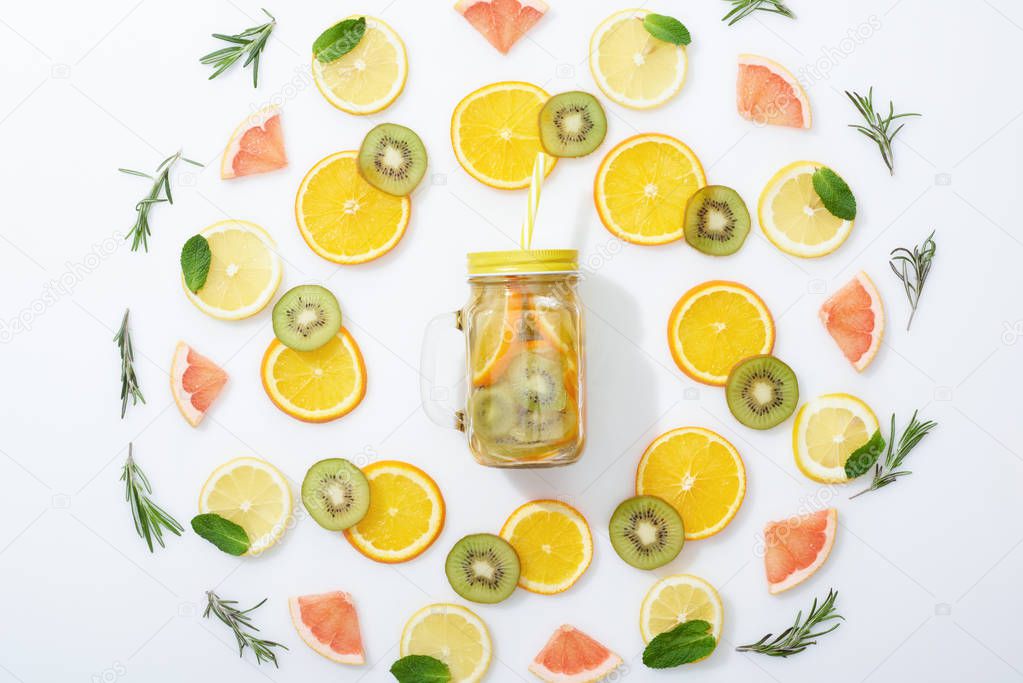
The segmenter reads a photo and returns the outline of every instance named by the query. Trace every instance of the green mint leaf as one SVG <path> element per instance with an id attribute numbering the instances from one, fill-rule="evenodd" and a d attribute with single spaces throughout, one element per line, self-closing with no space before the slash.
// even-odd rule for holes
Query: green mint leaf
<path id="1" fill-rule="evenodd" d="M 346 19 L 327 29 L 314 41 L 313 48 L 314 57 L 321 63 L 328 63 L 338 59 L 355 48 L 362 38 L 366 29 L 366 21 L 364 16 L 357 19 Z"/>
<path id="2" fill-rule="evenodd" d="M 656 39 L 676 45 L 690 45 L 691 37 L 687 28 L 678 20 L 672 17 L 660 14 L 650 13 L 644 19 L 643 24 L 648 33 Z"/>
<path id="3" fill-rule="evenodd" d="M 835 216 L 844 220 L 853 220 L 856 215 L 856 202 L 851 190 L 844 180 L 830 168 L 821 167 L 812 175 L 812 182 L 814 189 L 822 201 L 826 209 Z"/>
<path id="4" fill-rule="evenodd" d="M 389 670 L 400 683 L 448 683 L 451 679 L 451 674 L 447 664 L 435 658 L 424 655 L 408 655 L 397 660 Z"/>
<path id="5" fill-rule="evenodd" d="M 866 473 L 876 462 L 887 445 L 881 433 L 878 429 L 868 441 L 853 452 L 847 460 L 844 467 L 846 475 L 849 479 L 853 479 Z"/>
<path id="6" fill-rule="evenodd" d="M 201 235 L 197 234 L 187 240 L 182 249 L 180 259 L 186 285 L 191 292 L 195 293 L 205 285 L 211 263 L 211 252 L 208 241 Z"/>
<path id="7" fill-rule="evenodd" d="M 191 520 L 191 526 L 195 533 L 208 541 L 224 552 L 239 557 L 249 550 L 250 542 L 247 534 L 243 527 L 214 513 L 199 514 Z"/>
<path id="8" fill-rule="evenodd" d="M 647 667 L 657 669 L 671 668 L 702 659 L 710 655 L 716 647 L 716 641 L 711 632 L 711 625 L 705 620 L 694 620 L 684 622 L 669 630 L 658 635 L 648 643 L 643 653 L 643 662 Z"/>

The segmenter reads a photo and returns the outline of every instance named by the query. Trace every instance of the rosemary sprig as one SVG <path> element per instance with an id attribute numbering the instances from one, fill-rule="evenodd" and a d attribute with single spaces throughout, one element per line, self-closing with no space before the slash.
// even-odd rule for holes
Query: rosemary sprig
<path id="1" fill-rule="evenodd" d="M 931 268 L 936 249 L 936 245 L 933 239 L 934 231 L 921 244 L 914 246 L 912 250 L 902 247 L 896 248 L 891 252 L 890 267 L 895 274 L 903 283 L 906 294 L 911 306 L 911 313 L 906 329 L 909 330 L 918 307 L 919 299 Z"/>
<path id="2" fill-rule="evenodd" d="M 251 27 L 236 35 L 212 34 L 214 38 L 230 43 L 231 45 L 209 53 L 200 58 L 200 63 L 214 66 L 214 71 L 209 77 L 210 81 L 217 77 L 244 56 L 243 69 L 252 63 L 253 87 L 258 87 L 258 79 L 260 59 L 269 37 L 276 25 L 276 18 L 265 9 L 261 10 L 271 19 L 268 23 L 257 26 Z"/>
<path id="3" fill-rule="evenodd" d="M 129 396 L 132 400 L 132 405 L 136 405 L 140 401 L 145 405 L 145 399 L 140 389 L 133 365 L 134 361 L 133 345 L 130 330 L 128 326 L 130 309 L 126 309 L 119 330 L 113 338 L 119 349 L 121 360 L 121 390 L 120 395 L 122 402 L 121 417 L 124 418 Z"/>
<path id="4" fill-rule="evenodd" d="M 722 21 L 727 21 L 729 26 L 733 25 L 744 18 L 756 11 L 762 11 L 779 14 L 789 18 L 795 18 L 794 13 L 784 4 L 783 0 L 725 0 L 732 4 L 732 8 L 722 19 Z"/>
<path id="5" fill-rule="evenodd" d="M 135 223 L 124 239 L 132 238 L 132 251 L 137 251 L 140 244 L 148 252 L 148 238 L 151 234 L 149 222 L 149 212 L 153 205 L 164 202 L 174 204 L 170 185 L 169 174 L 173 166 L 179 159 L 196 166 L 203 167 L 201 163 L 183 157 L 180 151 L 163 160 L 157 168 L 154 176 L 143 172 L 122 168 L 117 169 L 122 173 L 147 178 L 153 181 L 150 192 L 135 205 L 137 216 Z"/>
<path id="6" fill-rule="evenodd" d="M 129 453 L 122 470 L 120 480 L 125 482 L 125 498 L 129 504 L 137 533 L 147 542 L 150 552 L 154 552 L 153 539 L 157 541 L 164 548 L 163 533 L 164 528 L 179 537 L 184 529 L 174 518 L 150 499 L 152 489 L 149 481 L 133 457 L 133 446 L 129 442 Z"/>
<path id="7" fill-rule="evenodd" d="M 898 119 L 908 117 L 920 117 L 920 113 L 905 113 L 895 114 L 893 102 L 889 101 L 889 111 L 886 116 L 874 110 L 874 105 L 872 99 L 872 86 L 865 97 L 856 92 L 844 91 L 847 96 L 864 119 L 867 125 L 849 124 L 849 126 L 859 131 L 878 145 L 882 158 L 890 173 L 894 175 L 894 159 L 892 147 L 892 142 L 905 125 L 901 123 L 893 131 L 889 132 L 892 123 Z"/>
<path id="8" fill-rule="evenodd" d="M 900 477 L 910 475 L 912 471 L 900 469 L 903 462 L 910 452 L 938 423 L 931 421 L 921 422 L 918 418 L 915 410 L 909 424 L 904 431 L 899 439 L 896 448 L 895 431 L 895 414 L 891 416 L 890 436 L 883 464 L 879 461 L 875 466 L 874 477 L 869 487 L 849 498 L 855 498 L 865 493 L 879 489 L 893 483 Z"/>
<path id="9" fill-rule="evenodd" d="M 262 606 L 267 601 L 266 597 L 257 604 L 245 610 L 240 610 L 235 607 L 238 601 L 221 599 L 213 590 L 206 592 L 208 603 L 203 614 L 203 618 L 209 618 L 211 613 L 232 629 L 239 648 L 239 657 L 243 656 L 244 649 L 249 646 L 255 654 L 258 664 L 268 660 L 278 667 L 277 657 L 272 648 L 279 647 L 288 650 L 287 646 L 271 641 L 260 639 L 250 632 L 259 632 L 258 627 L 254 626 L 251 621 L 250 613 Z"/>
<path id="10" fill-rule="evenodd" d="M 817 643 L 816 639 L 837 629 L 842 624 L 836 623 L 825 629 L 814 631 L 819 626 L 833 620 L 845 620 L 835 610 L 835 602 L 839 593 L 831 589 L 825 599 L 819 605 L 815 598 L 805 621 L 802 620 L 802 611 L 798 613 L 794 623 L 774 638 L 770 632 L 757 642 L 735 648 L 741 652 L 753 652 L 770 656 L 785 658 L 803 651 L 809 646 Z"/>

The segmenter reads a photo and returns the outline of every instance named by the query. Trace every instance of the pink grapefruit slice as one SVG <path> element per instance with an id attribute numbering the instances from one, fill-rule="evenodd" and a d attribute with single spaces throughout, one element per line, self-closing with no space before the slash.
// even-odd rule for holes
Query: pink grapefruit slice
<path id="1" fill-rule="evenodd" d="M 286 166 L 288 162 L 285 150 L 279 110 L 275 107 L 267 107 L 250 115 L 236 128 L 224 152 L 221 168 L 221 179 L 230 179 L 277 170 Z"/>
<path id="2" fill-rule="evenodd" d="M 361 665 L 365 660 L 358 617 L 351 597 L 347 592 L 335 591 L 321 594 L 293 597 L 288 600 L 293 623 L 303 641 L 318 653 L 331 660 L 342 664 Z"/>
<path id="3" fill-rule="evenodd" d="M 829 508 L 817 512 L 767 524 L 764 531 L 765 545 L 765 566 L 769 593 L 775 594 L 785 591 L 801 583 L 814 574 L 827 559 L 833 546 L 837 529 L 837 509 Z"/>
<path id="4" fill-rule="evenodd" d="M 812 118 L 809 100 L 805 91 L 796 78 L 784 67 L 771 59 L 751 54 L 739 54 L 737 86 L 737 108 L 742 117 L 755 123 L 804 128 L 810 128 Z"/>
<path id="5" fill-rule="evenodd" d="M 542 0 L 458 0 L 454 8 L 501 53 L 506 54 L 519 39 L 542 18 L 549 6 Z"/>
<path id="6" fill-rule="evenodd" d="M 200 354 L 184 342 L 179 341 L 175 349 L 170 375 L 171 390 L 178 409 L 192 427 L 196 427 L 202 420 L 212 404 L 219 395 L 228 378 L 227 373 L 207 357 Z"/>
<path id="7" fill-rule="evenodd" d="M 555 632 L 541 651 L 529 666 L 529 670 L 542 680 L 551 683 L 592 683 L 601 679 L 622 664 L 622 659 L 594 639 L 570 625 L 562 625 Z"/>
<path id="8" fill-rule="evenodd" d="M 862 271 L 824 302 L 819 312 L 820 319 L 845 356 L 857 371 L 863 371 L 873 360 L 881 344 L 884 328 L 884 312 L 881 297 L 868 275 Z"/>

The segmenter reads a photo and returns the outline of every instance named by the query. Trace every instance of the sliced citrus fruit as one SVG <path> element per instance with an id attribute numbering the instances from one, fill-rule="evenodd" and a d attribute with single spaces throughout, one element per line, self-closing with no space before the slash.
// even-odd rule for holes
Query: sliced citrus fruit
<path id="1" fill-rule="evenodd" d="M 502 54 L 506 54 L 515 43 L 542 18 L 549 8 L 543 0 L 458 0 L 453 7 Z"/>
<path id="2" fill-rule="evenodd" d="M 411 560 L 423 552 L 435 541 L 443 526 L 445 517 L 445 505 L 441 492 L 432 478 L 415 466 L 400 461 L 377 461 L 362 469 L 370 485 L 370 508 L 361 521 L 344 531 L 346 538 L 363 555 L 378 562 L 397 563 Z"/>
<path id="3" fill-rule="evenodd" d="M 669 431 L 656 438 L 645 451 L 637 468 L 636 494 L 657 496 L 669 503 L 677 510 L 683 519 L 686 540 L 696 540 L 709 537 L 723 530 L 736 514 L 742 503 L 746 489 L 746 476 L 743 461 L 732 444 L 715 432 L 697 427 L 684 427 Z"/>
<path id="4" fill-rule="evenodd" d="M 643 245 L 658 245 L 678 240 L 684 236 L 685 210 L 689 198 L 706 184 L 704 170 L 699 160 L 690 148 L 676 138 L 659 134 L 642 134 L 628 138 L 610 150 L 601 163 L 595 178 L 594 199 L 601 221 L 611 233 L 626 241 Z"/>
<path id="5" fill-rule="evenodd" d="M 719 642 L 723 623 L 723 606 L 720 598 L 714 587 L 702 578 L 688 574 L 679 574 L 663 578 L 651 587 L 644 598 L 640 612 L 640 631 L 645 642 L 649 642 L 657 635 L 669 630 L 686 621 L 701 620 L 707 621 L 711 626 L 711 634 Z"/>
<path id="6" fill-rule="evenodd" d="M 199 510 L 201 514 L 214 513 L 241 526 L 247 533 L 251 545 L 245 555 L 258 555 L 279 541 L 288 527 L 292 517 L 292 497 L 290 487 L 284 475 L 267 461 L 252 457 L 241 457 L 225 463 L 213 471 L 202 487 L 199 497 Z"/>
<path id="7" fill-rule="evenodd" d="M 810 514 L 792 517 L 786 520 L 768 523 L 765 527 L 765 566 L 769 592 L 775 594 L 785 591 L 804 581 L 816 572 L 828 557 L 833 546 L 837 529 L 837 509 L 829 508 Z"/>
<path id="8" fill-rule="evenodd" d="M 600 88 L 609 99 L 623 106 L 638 109 L 653 108 L 666 102 L 681 90 L 686 78 L 687 56 L 685 47 L 653 38 L 644 26 L 644 20 L 649 11 L 640 9 L 627 9 L 611 15 L 598 26 L 591 38 L 589 55 L 590 67 L 595 80 Z"/>
<path id="9" fill-rule="evenodd" d="M 225 220 L 209 226 L 199 233 L 207 240 L 211 254 L 211 265 L 204 285 L 195 293 L 189 290 L 182 275 L 182 285 L 190 301 L 204 313 L 219 319 L 236 320 L 252 316 L 262 310 L 271 299 L 281 281 L 282 271 L 280 259 L 276 252 L 276 244 L 263 228 L 249 221 Z"/>
<path id="10" fill-rule="evenodd" d="M 516 340 L 518 323 L 523 310 L 521 301 L 522 295 L 502 288 L 495 292 L 484 292 L 484 298 L 469 323 L 472 376 L 474 386 L 486 386 L 495 381 L 507 367 L 511 359 L 509 351 Z"/>
<path id="11" fill-rule="evenodd" d="M 529 186 L 533 167 L 538 153 L 542 152 L 539 129 L 539 113 L 549 97 L 547 92 L 535 85 L 523 82 L 498 82 L 481 88 L 469 94 L 460 101 L 453 112 L 451 124 L 451 138 L 456 158 L 467 173 L 484 184 L 500 189 L 521 189 Z M 557 160 L 554 156 L 545 155 L 545 176 L 552 171 Z"/>
<path id="12" fill-rule="evenodd" d="M 862 271 L 824 302 L 819 313 L 820 319 L 845 356 L 857 371 L 863 371 L 875 357 L 882 340 L 884 328 L 884 310 L 880 295 L 869 276 Z"/>
<path id="13" fill-rule="evenodd" d="M 589 567 L 593 553 L 592 535 L 585 519 L 577 510 L 562 502 L 553 500 L 537 500 L 522 505 L 512 513 L 502 527 L 500 535 L 512 545 L 519 557 L 521 566 L 519 586 L 532 592 L 546 594 L 560 593 L 571 587 Z"/>
<path id="14" fill-rule="evenodd" d="M 738 64 L 737 93 L 737 108 L 742 117 L 761 125 L 766 124 L 803 128 L 810 128 L 812 119 L 811 110 L 807 94 L 797 79 L 779 63 L 767 58 L 750 54 L 740 54 Z"/>
<path id="15" fill-rule="evenodd" d="M 344 664 L 359 665 L 365 662 L 358 616 L 351 596 L 347 593 L 339 591 L 327 593 L 292 597 L 288 600 L 292 621 L 302 640 L 316 652 L 333 661 Z"/>
<path id="16" fill-rule="evenodd" d="M 178 409 L 189 424 L 194 427 L 198 425 L 220 393 L 228 378 L 227 373 L 207 357 L 201 355 L 183 341 L 178 341 L 172 361 L 170 375 L 171 391 Z"/>
<path id="17" fill-rule="evenodd" d="M 403 628 L 399 651 L 401 656 L 424 655 L 433 657 L 446 663 L 450 670 L 452 683 L 475 683 L 483 678 L 489 666 L 492 653 L 492 645 L 486 625 L 475 613 L 461 606 L 452 604 L 431 604 L 413 614 Z"/>
<path id="18" fill-rule="evenodd" d="M 754 355 L 769 354 L 773 348 L 775 329 L 771 313 L 757 294 L 740 283 L 722 281 L 709 281 L 691 289 L 683 295 L 675 305 L 668 322 L 668 344 L 675 362 L 682 371 L 697 381 L 716 386 L 725 386 L 730 371 L 737 362 Z"/>
<path id="19" fill-rule="evenodd" d="M 402 92 L 407 76 L 408 66 L 405 46 L 398 34 L 382 20 L 366 15 L 366 29 L 362 38 L 351 51 L 328 63 L 323 63 L 314 57 L 312 61 L 312 71 L 315 83 L 322 95 L 335 107 L 348 113 L 362 115 L 375 113 L 389 106 Z M 352 15 L 346 19 L 354 19 L 365 15 Z"/>
<path id="20" fill-rule="evenodd" d="M 410 220 L 411 203 L 408 197 L 397 197 L 377 189 L 364 180 L 357 168 L 358 151 L 341 151 L 325 157 L 308 171 L 298 189 L 295 206 L 296 219 L 301 235 L 311 249 L 322 257 L 336 263 L 348 265 L 364 263 L 380 257 L 392 249 L 402 238 Z"/>
<path id="21" fill-rule="evenodd" d="M 849 481 L 844 466 L 853 452 L 868 442 L 879 426 L 875 415 L 868 405 L 856 397 L 845 393 L 836 393 L 819 396 L 803 405 L 797 413 L 793 426 L 792 442 L 796 463 L 802 473 L 813 480 L 823 483 L 841 483 Z"/>
<path id="22" fill-rule="evenodd" d="M 802 257 L 819 257 L 833 252 L 847 239 L 853 226 L 853 221 L 838 218 L 828 211 L 813 186 L 812 175 L 823 165 L 813 161 L 797 161 L 779 170 L 768 182 L 761 194 L 758 205 L 759 222 L 765 234 L 773 244 L 787 254 Z"/>
<path id="23" fill-rule="evenodd" d="M 287 162 L 279 109 L 275 107 L 267 107 L 256 112 L 245 119 L 234 131 L 222 157 L 221 178 L 228 179 L 277 170 L 286 166 Z"/>
<path id="24" fill-rule="evenodd" d="M 569 625 L 562 625 L 555 632 L 541 651 L 529 666 L 529 670 L 542 680 L 551 683 L 594 683 L 619 667 L 622 663 L 622 659 L 600 643 L 581 631 Z"/>
<path id="25" fill-rule="evenodd" d="M 307 422 L 324 422 L 339 418 L 351 411 L 360 403 L 366 392 L 367 378 L 365 366 L 358 345 L 343 326 L 336 337 L 314 351 L 297 351 L 286 346 L 275 338 L 268 347 L 262 359 L 261 373 L 264 389 L 274 404 L 288 415 Z"/>

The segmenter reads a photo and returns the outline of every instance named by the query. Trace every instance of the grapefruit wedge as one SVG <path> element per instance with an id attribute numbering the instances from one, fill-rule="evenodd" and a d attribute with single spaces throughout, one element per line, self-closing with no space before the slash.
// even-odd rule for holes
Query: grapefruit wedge
<path id="1" fill-rule="evenodd" d="M 820 319 L 845 356 L 857 371 L 863 371 L 873 360 L 881 344 L 884 328 L 884 311 L 880 295 L 869 276 L 862 271 L 824 302 L 819 312 Z"/>
<path id="2" fill-rule="evenodd" d="M 810 128 L 812 119 L 809 101 L 806 93 L 796 78 L 784 67 L 771 59 L 751 54 L 740 54 L 738 62 L 737 95 L 737 107 L 741 117 L 759 124 L 779 125 L 800 128 Z"/>
<path id="3" fill-rule="evenodd" d="M 622 664 L 622 659 L 597 641 L 570 625 L 562 625 L 555 632 L 541 651 L 529 666 L 529 670 L 542 680 L 551 683 L 591 683 L 599 680 L 617 668 Z"/>
<path id="4" fill-rule="evenodd" d="M 764 531 L 765 545 L 765 566 L 769 593 L 776 594 L 785 591 L 803 582 L 815 573 L 828 557 L 833 546 L 837 529 L 837 509 L 829 508 L 817 512 L 767 524 Z"/>
<path id="5" fill-rule="evenodd" d="M 227 374 L 223 369 L 182 341 L 178 341 L 171 366 L 170 378 L 172 394 L 180 412 L 192 427 L 196 427 L 202 420 L 208 410 L 220 393 L 228 378 Z"/>
<path id="6" fill-rule="evenodd" d="M 501 53 L 506 54 L 519 39 L 542 18 L 549 6 L 542 0 L 460 0 L 455 4 L 454 8 Z"/>
<path id="7" fill-rule="evenodd" d="M 279 111 L 276 107 L 268 107 L 250 115 L 236 128 L 224 152 L 221 168 L 221 179 L 228 179 L 277 170 L 287 165 L 287 157 L 285 151 Z"/>
<path id="8" fill-rule="evenodd" d="M 293 597 L 288 600 L 293 623 L 301 638 L 316 652 L 333 661 L 344 664 L 360 665 L 365 662 L 358 617 L 351 597 L 347 592 L 335 591 L 321 594 Z"/>

